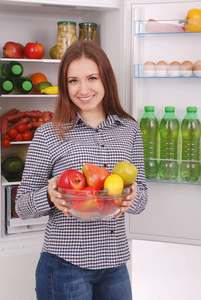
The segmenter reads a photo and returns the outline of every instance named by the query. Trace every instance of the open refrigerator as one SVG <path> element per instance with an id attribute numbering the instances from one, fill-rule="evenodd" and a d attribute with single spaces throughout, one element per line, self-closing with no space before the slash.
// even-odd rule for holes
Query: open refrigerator
<path id="1" fill-rule="evenodd" d="M 120 97 L 123 107 L 136 118 L 139 123 L 146 105 L 154 105 L 159 122 L 164 114 L 164 106 L 175 106 L 177 117 L 181 121 L 185 114 L 187 106 L 197 106 L 199 118 L 201 119 L 200 90 L 200 78 L 194 76 L 190 78 L 157 78 L 146 78 L 141 71 L 144 63 L 149 60 L 155 62 L 163 60 L 169 63 L 174 60 L 182 61 L 189 60 L 193 62 L 201 59 L 201 33 L 147 33 L 144 27 L 150 18 L 163 23 L 168 22 L 172 23 L 185 18 L 188 10 L 195 7 L 201 9 L 201 1 L 171 1 L 157 0 L 148 2 L 143 0 L 109 0 L 89 1 L 81 0 L 77 1 L 53 0 L 20 0 L 0 0 L 1 44 L 0 57 L 3 57 L 2 48 L 7 41 L 15 41 L 24 45 L 31 41 L 38 41 L 42 43 L 46 52 L 43 60 L 33 60 L 25 59 L 19 60 L 24 68 L 24 73 L 27 77 L 36 72 L 43 72 L 53 85 L 57 85 L 57 76 L 60 60 L 50 58 L 49 53 L 50 48 L 56 44 L 57 28 L 57 22 L 68 20 L 77 22 L 77 35 L 79 31 L 78 26 L 79 22 L 94 22 L 98 24 L 98 35 L 100 44 L 107 54 L 112 64 L 116 75 Z M 200 213 L 201 208 L 200 193 L 200 183 L 163 182 L 159 180 L 147 181 L 149 192 L 149 202 L 145 211 L 139 215 L 126 215 L 126 222 L 128 238 L 151 241 L 160 241 L 196 245 L 201 245 L 201 234 L 199 229 L 201 224 Z M 12 216 L 15 190 L 19 182 L 8 182 L 1 176 L 0 192 L 1 196 L 0 211 L 0 245 L 1 255 L 5 256 L 8 252 L 13 257 L 17 251 L 21 257 L 31 249 L 35 249 L 38 256 L 41 248 L 46 221 L 46 217 L 29 220 L 21 220 Z M 10 95 L 0 96 L 1 116 L 13 107 L 23 111 L 36 109 L 54 111 L 56 96 L 27 94 L 29 95 Z M 1 149 L 1 157 L 8 154 L 26 150 L 30 142 L 12 142 L 10 147 L 6 149 Z M 0 64 L 8 60 L 1 58 Z M 9 293 L 5 300 L 10 299 Z M 0 278 L 4 277 L 1 271 Z"/>
<path id="2" fill-rule="evenodd" d="M 1 15 L 1 34 L 1 56 L 0 60 L 1 66 L 4 62 L 11 61 L 18 61 L 23 65 L 24 71 L 23 76 L 30 76 L 35 73 L 40 72 L 44 74 L 53 85 L 57 85 L 57 76 L 60 60 L 58 59 L 51 59 L 49 52 L 52 46 L 56 45 L 57 41 L 57 21 L 73 21 L 77 23 L 76 30 L 78 39 L 79 29 L 78 24 L 82 22 L 93 22 L 98 24 L 98 34 L 99 42 L 110 58 L 118 77 L 120 77 L 120 31 L 122 30 L 120 25 L 122 16 L 119 1 L 95 1 L 91 2 L 87 1 L 56 1 L 0 1 Z M 1 243 L 6 243 L 4 249 L 6 249 L 8 240 L 18 242 L 22 239 L 26 240 L 25 245 L 31 239 L 42 236 L 46 225 L 47 217 L 42 217 L 37 219 L 21 220 L 13 215 L 14 206 L 14 202 L 17 186 L 21 182 L 13 182 L 7 181 L 2 175 L 1 184 Z M 53 112 L 57 96 L 36 94 L 32 93 L 24 95 L 17 95 L 9 94 L 0 96 L 1 106 L 1 115 L 14 108 L 22 112 L 34 110 L 47 111 Z M 45 49 L 45 55 L 43 59 L 13 59 L 3 58 L 3 46 L 8 41 L 18 42 L 25 46 L 29 41 L 42 43 Z M 9 155 L 12 156 L 25 154 L 31 141 L 21 141 L 19 142 L 11 141 L 11 145 L 7 148 L 1 147 L 1 156 L 3 159 Z M 8 244 L 12 247 L 13 242 Z M 115 47 L 115 53 L 112 51 Z"/>

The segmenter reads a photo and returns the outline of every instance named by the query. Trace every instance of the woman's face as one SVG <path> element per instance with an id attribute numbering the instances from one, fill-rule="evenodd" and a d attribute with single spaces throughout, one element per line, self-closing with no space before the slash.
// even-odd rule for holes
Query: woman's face
<path id="1" fill-rule="evenodd" d="M 104 87 L 102 81 L 100 77 L 99 70 L 97 64 L 93 60 L 83 57 L 83 58 L 72 61 L 69 66 L 67 76 L 68 88 L 69 96 L 72 102 L 79 108 L 79 112 L 96 111 L 102 108 L 102 100 L 105 94 Z"/>

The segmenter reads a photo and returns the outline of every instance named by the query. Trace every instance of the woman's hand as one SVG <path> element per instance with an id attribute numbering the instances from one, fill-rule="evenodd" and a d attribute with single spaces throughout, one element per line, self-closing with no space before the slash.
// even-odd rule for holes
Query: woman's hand
<path id="1" fill-rule="evenodd" d="M 121 206 L 120 207 L 120 212 L 114 216 L 116 217 L 114 218 L 118 218 L 124 213 L 122 212 L 126 212 L 130 207 L 131 206 L 133 205 L 136 195 L 137 189 L 137 183 L 135 182 L 131 185 L 130 189 L 131 193 L 127 196 L 125 198 L 123 201 Z"/>
<path id="2" fill-rule="evenodd" d="M 51 206 L 53 205 L 63 212 L 65 215 L 69 216 L 71 215 L 66 205 L 66 202 L 63 198 L 62 200 L 62 196 L 57 190 L 57 188 L 58 178 L 54 177 L 50 179 L 47 189 L 47 193 L 49 202 Z"/>

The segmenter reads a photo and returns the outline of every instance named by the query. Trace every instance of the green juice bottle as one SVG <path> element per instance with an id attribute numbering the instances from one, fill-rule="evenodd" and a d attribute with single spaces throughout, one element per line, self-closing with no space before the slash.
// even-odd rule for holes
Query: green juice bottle
<path id="1" fill-rule="evenodd" d="M 13 82 L 9 80 L 5 77 L 4 76 L 0 76 L 0 93 L 1 95 L 6 94 L 8 94 L 12 92 L 13 90 Z"/>
<path id="2" fill-rule="evenodd" d="M 27 94 L 31 92 L 33 88 L 33 85 L 34 87 L 32 80 L 28 77 L 22 76 L 13 80 L 14 84 L 14 94 Z"/>
<path id="3" fill-rule="evenodd" d="M 5 62 L 1 67 L 1 73 L 6 77 L 9 79 L 12 79 L 22 76 L 23 72 L 23 66 L 18 62 L 12 61 L 10 62 Z"/>
<path id="4" fill-rule="evenodd" d="M 159 177 L 164 180 L 173 180 L 177 179 L 178 176 L 179 166 L 177 159 L 178 159 L 178 144 L 179 126 L 179 122 L 174 112 L 175 112 L 175 107 L 169 106 L 165 108 L 165 113 L 161 121 L 159 130 L 160 134 L 160 154 L 159 173 Z"/>
<path id="5" fill-rule="evenodd" d="M 182 160 L 180 168 L 180 176 L 182 180 L 189 181 L 198 181 L 200 178 L 200 140 L 201 132 L 200 121 L 197 115 L 197 107 L 187 107 L 187 113 L 184 118 L 181 125 L 182 143 Z"/>
<path id="6" fill-rule="evenodd" d="M 146 178 L 150 179 L 152 178 L 156 178 L 158 174 L 158 167 L 157 154 L 158 140 L 159 124 L 154 112 L 154 106 L 145 106 L 145 113 L 144 113 L 140 122 L 140 126 L 142 135 L 144 151 L 145 165 L 145 170 Z"/>

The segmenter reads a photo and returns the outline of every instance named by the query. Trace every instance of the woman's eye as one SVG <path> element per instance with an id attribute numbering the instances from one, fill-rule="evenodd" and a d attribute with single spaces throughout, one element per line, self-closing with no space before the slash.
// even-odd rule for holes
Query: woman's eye
<path id="1" fill-rule="evenodd" d="M 76 83 L 78 81 L 75 79 L 71 79 L 73 80 L 69 80 L 69 83 Z"/>
<path id="2" fill-rule="evenodd" d="M 97 79 L 97 78 L 93 76 L 88 79 L 92 81 L 93 81 Z"/>

